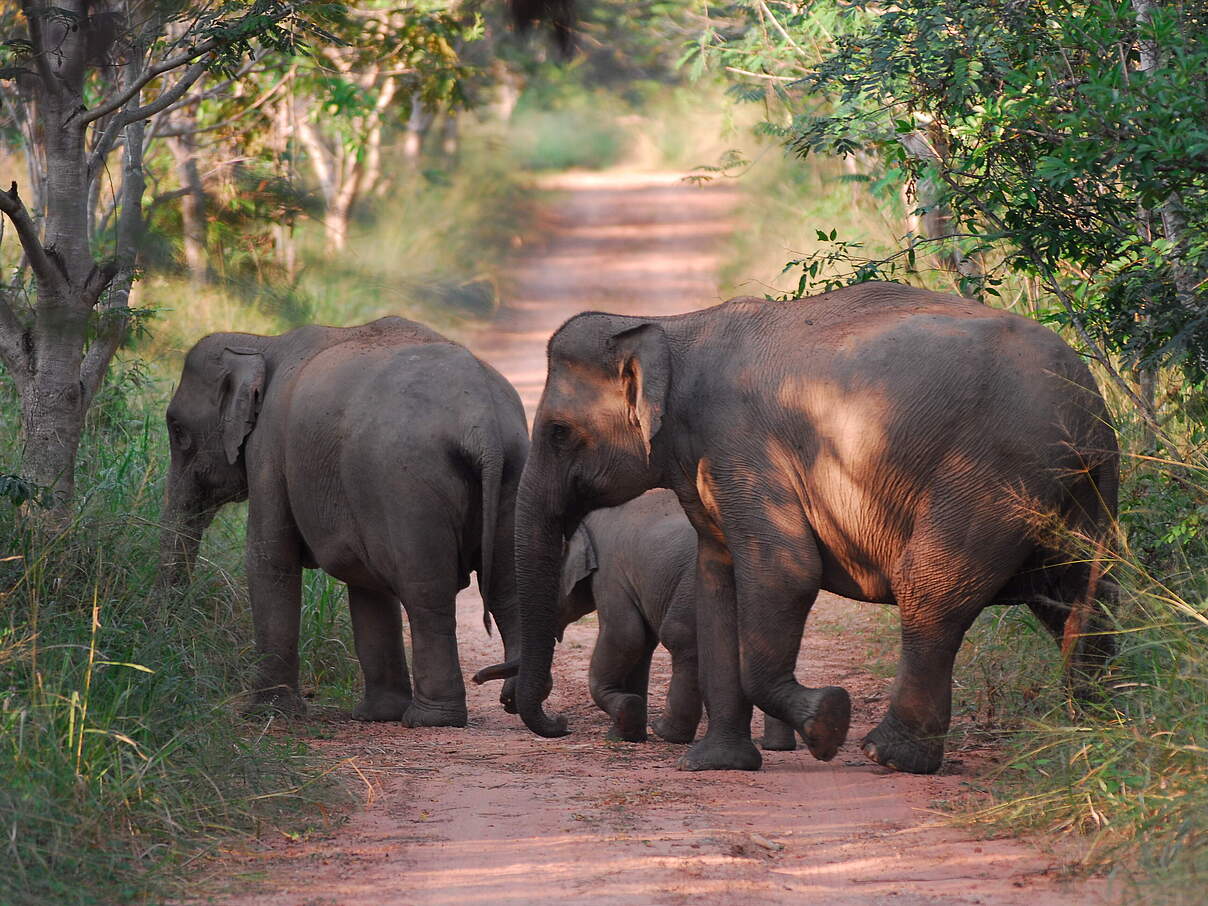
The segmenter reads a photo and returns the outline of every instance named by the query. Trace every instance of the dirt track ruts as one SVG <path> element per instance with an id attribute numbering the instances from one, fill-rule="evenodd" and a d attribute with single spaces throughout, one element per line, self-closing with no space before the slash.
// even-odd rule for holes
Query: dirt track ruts
<path id="1" fill-rule="evenodd" d="M 847 745 L 831 763 L 815 762 L 806 752 L 766 753 L 763 772 L 684 774 L 672 770 L 679 747 L 656 741 L 640 745 L 605 742 L 606 719 L 590 702 L 585 676 L 596 627 L 590 618 L 571 627 L 557 653 L 551 709 L 569 716 L 574 734 L 558 741 L 538 739 L 497 705 L 498 686 L 469 687 L 469 728 L 408 730 L 396 724 L 363 725 L 336 714 L 313 718 L 331 738 L 315 742 L 329 756 L 354 760 L 366 780 L 364 805 L 336 831 L 296 841 L 281 838 L 227 853 L 208 870 L 212 901 L 251 906 L 361 904 L 789 904 L 1084 904 L 1104 901 L 1100 883 L 1062 884 L 1056 878 L 1055 859 L 1012 839 L 982 840 L 941 823 L 933 803 L 960 795 L 963 766 L 957 762 L 933 778 L 896 774 L 871 764 L 859 753 L 858 742 L 884 711 L 889 680 L 870 675 L 861 637 L 877 628 L 873 607 L 822 595 L 810 619 L 797 673 L 804 683 L 845 685 L 854 698 L 853 724 Z M 467 341 L 516 384 L 531 415 L 545 379 L 545 340 L 566 317 L 585 309 L 648 314 L 671 314 L 718 302 L 715 273 L 737 195 L 728 187 L 691 188 L 672 174 L 605 174 L 559 178 L 546 213 L 548 230 L 515 263 L 499 318 Z M 459 641 L 464 674 L 500 659 L 502 646 L 482 632 L 480 598 L 469 588 L 459 599 Z M 670 669 L 661 648 L 652 675 L 652 711 L 657 712 Z"/>

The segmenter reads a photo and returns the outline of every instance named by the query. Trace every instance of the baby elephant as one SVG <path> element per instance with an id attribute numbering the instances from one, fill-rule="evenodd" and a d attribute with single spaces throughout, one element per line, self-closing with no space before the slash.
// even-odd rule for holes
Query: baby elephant
<path id="1" fill-rule="evenodd" d="M 614 719 L 608 738 L 637 742 L 647 739 L 647 686 L 652 653 L 660 641 L 672 656 L 672 675 L 663 715 L 650 725 L 656 734 L 670 743 L 691 743 L 702 715 L 697 658 L 695 587 L 697 536 L 672 491 L 656 489 L 620 506 L 597 510 L 587 515 L 566 546 L 562 567 L 558 622 L 558 640 L 567 626 L 593 611 L 598 611 L 599 631 L 590 666 L 590 689 L 594 702 Z M 795 733 L 788 725 L 765 715 L 764 750 L 795 750 Z M 503 665 L 483 670 L 474 678 L 479 681 L 510 675 L 511 671 Z"/>
<path id="2" fill-rule="evenodd" d="M 529 443 L 519 396 L 502 376 L 461 347 L 418 323 L 385 317 L 357 328 L 303 327 L 280 336 L 225 333 L 206 336 L 188 353 L 178 388 L 166 412 L 172 455 L 165 502 L 162 564 L 166 577 L 179 580 L 193 566 L 202 534 L 220 505 L 248 499 L 247 570 L 259 672 L 255 686 L 255 702 L 290 714 L 305 710 L 298 686 L 302 568 L 319 568 L 347 584 L 356 651 L 364 673 L 365 693 L 354 715 L 364 720 L 400 720 L 409 725 L 464 726 L 468 717 L 455 637 L 455 596 L 475 570 L 487 609 L 495 617 L 510 658 L 518 644 L 518 614 L 512 557 L 515 491 Z M 401 634 L 400 600 L 408 614 L 413 645 L 415 688 L 410 683 Z"/>

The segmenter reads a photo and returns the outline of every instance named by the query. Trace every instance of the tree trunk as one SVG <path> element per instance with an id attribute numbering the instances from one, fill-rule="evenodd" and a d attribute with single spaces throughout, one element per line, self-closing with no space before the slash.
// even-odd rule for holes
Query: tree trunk
<path id="1" fill-rule="evenodd" d="M 445 112 L 442 124 L 441 135 L 441 151 L 446 160 L 451 163 L 456 161 L 460 147 L 459 118 L 455 111 L 450 109 Z"/>
<path id="2" fill-rule="evenodd" d="M 406 161 L 413 166 L 417 165 L 422 154 L 424 139 L 433 119 L 431 112 L 426 109 L 419 91 L 412 92 L 410 113 L 405 132 L 402 148 L 402 152 Z"/>
<path id="3" fill-rule="evenodd" d="M 39 91 L 39 113 L 44 125 L 46 163 L 44 260 L 33 263 L 37 295 L 29 363 L 29 378 L 21 395 L 23 440 L 21 475 L 51 492 L 48 502 L 53 513 L 63 516 L 74 495 L 74 471 L 77 449 L 83 427 L 84 395 L 79 375 L 92 303 L 84 298 L 94 268 L 89 241 L 88 182 L 83 128 L 71 116 L 82 104 L 82 86 L 79 94 L 72 90 L 74 80 L 66 79 L 61 85 Z"/>
<path id="4" fill-rule="evenodd" d="M 1163 234 L 1171 246 L 1170 254 L 1172 275 L 1177 299 L 1184 308 L 1193 311 L 1198 310 L 1197 298 L 1199 286 L 1208 278 L 1207 274 L 1189 264 L 1186 214 L 1182 199 L 1177 191 L 1172 191 L 1157 209 L 1162 225 Z M 1138 40 L 1140 71 L 1148 73 L 1158 69 L 1162 62 L 1160 49 L 1156 41 L 1143 37 Z M 1156 5 L 1152 0 L 1132 0 L 1135 19 L 1139 28 L 1143 30 L 1152 26 L 1152 15 Z"/>
<path id="5" fill-rule="evenodd" d="M 210 281 L 206 244 L 207 230 L 205 210 L 206 198 L 198 166 L 194 138 L 191 133 L 167 139 L 168 146 L 174 158 L 179 182 L 184 193 L 181 198 L 182 232 L 182 244 L 185 263 L 192 283 L 196 286 L 204 285 Z"/>

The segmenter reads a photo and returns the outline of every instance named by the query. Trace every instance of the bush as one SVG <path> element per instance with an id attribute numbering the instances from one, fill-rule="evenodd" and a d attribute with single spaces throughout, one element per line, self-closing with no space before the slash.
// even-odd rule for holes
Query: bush
<path id="1" fill-rule="evenodd" d="M 1208 502 L 1204 489 L 1208 464 L 1145 462 L 1133 472 L 1126 484 L 1121 520 L 1124 525 L 1145 522 L 1147 530 L 1132 529 L 1148 542 L 1164 534 L 1162 549 L 1128 550 L 1112 566 L 1123 592 L 1115 614 L 1120 648 L 1105 682 L 1102 702 L 1073 708 L 1066 702 L 1054 662 L 1046 672 L 1018 668 L 1000 670 L 998 726 L 1010 731 L 1010 756 L 994 778 L 992 806 L 975 810 L 971 819 L 1051 832 L 1087 834 L 1090 845 L 1083 856 L 1086 867 L 1110 873 L 1145 902 L 1201 903 L 1203 882 L 1208 876 L 1208 626 L 1208 578 L 1201 565 L 1208 560 L 1208 541 L 1194 533 L 1162 533 L 1154 514 L 1194 511 Z M 993 662 L 1027 664 L 1038 642 L 1018 619 L 990 645 L 984 624 L 974 633 L 974 650 L 994 649 Z M 1188 508 L 1188 494 L 1198 499 Z"/>

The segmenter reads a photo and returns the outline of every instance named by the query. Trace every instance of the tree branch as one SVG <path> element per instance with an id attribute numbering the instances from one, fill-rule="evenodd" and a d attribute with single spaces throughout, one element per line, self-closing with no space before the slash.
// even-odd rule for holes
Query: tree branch
<path id="1" fill-rule="evenodd" d="M 122 205 L 117 226 L 115 257 L 90 273 L 85 289 L 88 302 L 95 307 L 106 288 L 110 289 L 107 303 L 96 311 L 100 321 L 96 336 L 85 353 L 80 372 L 87 407 L 99 389 L 110 363 L 126 333 L 130 318 L 129 297 L 134 275 L 138 245 L 144 223 L 142 200 L 145 190 L 145 177 L 143 169 L 145 119 L 137 119 L 126 125 L 127 133 L 124 148 L 124 168 L 122 184 Z"/>
<path id="2" fill-rule="evenodd" d="M 172 87 L 148 104 L 130 109 L 114 118 L 105 131 L 105 136 L 99 141 L 90 156 L 88 165 L 89 173 L 93 173 L 113 148 L 121 131 L 134 122 L 147 119 L 167 108 L 180 99 L 205 71 L 204 63 L 199 61 L 191 66 Z M 137 97 L 137 93 L 130 95 L 131 100 Z"/>
<path id="3" fill-rule="evenodd" d="M 7 215 L 14 225 L 23 250 L 39 280 L 49 282 L 61 281 L 63 277 L 60 267 L 51 259 L 41 241 L 37 228 L 23 202 L 19 197 L 17 184 L 14 180 L 8 192 L 0 191 L 0 211 Z"/>
<path id="4" fill-rule="evenodd" d="M 181 54 L 150 67 L 115 97 L 108 102 L 83 114 L 82 124 L 87 124 L 115 112 L 125 106 L 132 99 L 149 83 L 163 74 L 198 61 L 219 46 L 219 39 L 212 38 Z"/>

